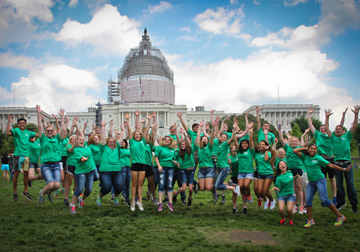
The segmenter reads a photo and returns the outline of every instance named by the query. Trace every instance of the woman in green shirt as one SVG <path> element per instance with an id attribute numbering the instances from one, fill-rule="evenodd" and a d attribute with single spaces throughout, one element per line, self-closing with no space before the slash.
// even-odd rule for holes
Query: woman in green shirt
<path id="1" fill-rule="evenodd" d="M 96 169 L 94 172 L 94 181 L 95 181 L 99 180 L 100 176 L 99 174 L 101 162 L 101 155 L 100 144 L 100 140 L 101 136 L 97 134 L 93 135 L 92 135 L 89 140 L 88 145 L 92 152 L 93 158 L 95 163 Z"/>
<path id="2" fill-rule="evenodd" d="M 75 171 L 75 166 L 77 161 L 73 158 L 74 152 L 74 150 L 76 146 L 76 136 L 74 135 L 69 138 L 69 139 L 68 143 L 65 148 L 66 149 L 67 157 L 66 162 L 65 177 L 65 181 L 64 190 L 65 188 L 64 195 L 64 204 L 69 207 L 69 202 L 68 197 L 73 178 Z M 74 191 L 76 188 L 76 183 L 74 180 Z"/>
<path id="3" fill-rule="evenodd" d="M 128 144 L 127 140 L 124 139 L 121 143 L 121 147 L 119 152 L 120 158 L 121 170 L 123 178 L 125 181 L 124 188 L 122 192 L 123 197 L 124 195 L 125 200 L 125 204 L 129 207 L 130 207 L 130 200 L 129 202 L 130 190 L 131 175 L 130 166 L 130 161 L 131 155 L 129 147 L 128 149 Z"/>

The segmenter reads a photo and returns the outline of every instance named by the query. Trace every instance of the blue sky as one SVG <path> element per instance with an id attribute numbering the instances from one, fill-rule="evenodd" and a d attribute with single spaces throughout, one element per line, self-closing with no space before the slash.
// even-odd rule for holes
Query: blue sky
<path id="1" fill-rule="evenodd" d="M 62 106 L 68 111 L 84 111 L 99 99 L 105 102 L 107 98 L 107 82 L 111 75 L 114 80 L 130 48 L 137 46 L 146 26 L 153 45 L 162 50 L 175 74 L 176 104 L 185 104 L 189 109 L 204 104 L 207 110 L 214 109 L 229 112 L 241 112 L 255 104 L 278 103 L 277 88 L 280 87 L 280 103 L 307 103 L 318 104 L 322 109 L 329 108 L 334 109 L 333 124 L 338 121 L 344 108 L 359 104 L 360 54 L 358 47 L 360 43 L 360 1 L 348 0 L 290 0 L 172 1 L 143 1 L 139 0 L 117 1 L 73 1 L 48 0 L 16 1 L 5 0 L 0 2 L 0 106 L 10 106 L 14 105 L 14 89 L 16 105 L 34 106 L 39 103 L 45 111 L 52 113 Z M 353 117 L 349 112 L 346 123 L 350 124 Z"/>

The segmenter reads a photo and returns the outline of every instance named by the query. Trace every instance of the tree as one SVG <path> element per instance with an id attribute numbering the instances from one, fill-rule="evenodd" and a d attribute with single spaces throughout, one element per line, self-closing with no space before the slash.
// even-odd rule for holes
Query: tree
<path id="1" fill-rule="evenodd" d="M 304 133 L 305 131 L 308 127 L 308 121 L 307 119 L 304 115 L 300 117 L 295 119 L 290 122 L 291 128 L 294 128 L 294 126 L 296 123 L 299 127 L 301 132 Z M 322 124 L 323 123 L 319 120 L 315 118 L 312 118 L 312 123 L 315 128 L 315 129 L 319 130 L 319 129 Z M 310 131 L 310 135 L 312 138 L 312 134 Z"/>
<path id="2" fill-rule="evenodd" d="M 298 137 L 300 140 L 302 133 L 298 124 L 295 123 L 291 130 L 290 135 Z"/>

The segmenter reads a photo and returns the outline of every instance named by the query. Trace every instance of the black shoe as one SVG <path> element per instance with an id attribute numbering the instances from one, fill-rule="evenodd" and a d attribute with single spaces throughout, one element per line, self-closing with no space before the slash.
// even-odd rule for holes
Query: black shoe
<path id="1" fill-rule="evenodd" d="M 32 185 L 31 186 L 31 182 L 32 181 L 28 180 L 28 186 L 31 187 Z"/>
<path id="2" fill-rule="evenodd" d="M 216 203 L 220 195 L 221 194 L 216 193 L 214 197 L 214 203 Z"/>
<path id="3" fill-rule="evenodd" d="M 182 200 L 182 204 L 185 205 L 186 205 L 186 200 Z"/>
<path id="4" fill-rule="evenodd" d="M 28 192 L 26 193 L 24 192 L 20 194 L 22 195 L 22 196 L 29 200 L 33 200 L 32 199 L 29 193 Z"/>
<path id="5" fill-rule="evenodd" d="M 68 199 L 64 199 L 64 202 L 65 206 L 69 207 L 67 206 L 69 206 L 69 202 Z"/>
<path id="6" fill-rule="evenodd" d="M 193 184 L 194 186 L 193 190 L 194 188 L 194 193 L 197 194 L 198 192 L 198 183 L 195 179 Z"/>
<path id="7" fill-rule="evenodd" d="M 235 208 L 233 208 L 233 212 L 231 213 L 236 214 L 237 213 L 237 209 Z"/>
<path id="8" fill-rule="evenodd" d="M 125 200 L 124 201 L 125 205 L 129 207 L 131 206 L 130 202 Z"/>
<path id="9" fill-rule="evenodd" d="M 243 208 L 243 212 L 242 213 L 243 215 L 247 215 L 247 208 Z"/>
<path id="10" fill-rule="evenodd" d="M 341 210 L 345 205 L 346 207 L 346 203 L 338 203 L 336 207 L 337 207 L 337 210 Z"/>
<path id="11" fill-rule="evenodd" d="M 188 206 L 191 206 L 192 202 L 192 198 L 190 197 L 188 197 L 188 204 L 187 202 Z"/>
<path id="12" fill-rule="evenodd" d="M 226 201 L 225 196 L 226 195 L 222 195 L 222 199 L 221 203 L 224 204 L 225 204 Z"/>
<path id="13" fill-rule="evenodd" d="M 14 194 L 13 196 L 14 202 L 18 202 L 18 194 Z"/>
<path id="14" fill-rule="evenodd" d="M 352 211 L 353 213 L 357 213 L 357 205 L 352 205 Z"/>

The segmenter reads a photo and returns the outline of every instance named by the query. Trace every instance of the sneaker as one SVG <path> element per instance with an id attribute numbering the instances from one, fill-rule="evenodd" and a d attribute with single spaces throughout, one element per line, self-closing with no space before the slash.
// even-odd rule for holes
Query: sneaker
<path id="1" fill-rule="evenodd" d="M 304 226 L 304 228 L 309 228 L 316 223 L 314 221 L 312 218 L 311 220 L 307 220 L 307 222 Z"/>
<path id="2" fill-rule="evenodd" d="M 48 193 L 47 196 L 48 196 L 48 200 L 51 202 L 53 202 L 53 198 L 51 193 Z"/>
<path id="3" fill-rule="evenodd" d="M 281 219 L 283 220 L 280 220 L 279 225 L 283 226 L 284 225 L 286 224 L 286 220 L 285 219 Z"/>
<path id="4" fill-rule="evenodd" d="M 69 204 L 69 200 L 68 199 L 64 199 L 64 203 L 66 207 L 67 206 L 68 208 Z"/>
<path id="5" fill-rule="evenodd" d="M 346 219 L 346 218 L 343 214 L 341 217 L 337 218 L 336 223 L 335 221 L 334 226 L 339 227 L 337 226 L 341 226 Z"/>
<path id="6" fill-rule="evenodd" d="M 138 203 L 138 206 L 140 211 L 144 211 L 143 204 L 142 203 Z"/>
<path id="7" fill-rule="evenodd" d="M 154 202 L 155 200 L 153 196 L 151 194 L 151 199 L 150 197 L 151 202 Z"/>
<path id="8" fill-rule="evenodd" d="M 174 204 L 177 200 L 177 191 L 174 191 L 173 198 L 172 197 Z"/>
<path id="9" fill-rule="evenodd" d="M 99 208 L 100 207 L 102 202 L 102 199 L 99 195 L 97 198 L 96 204 Z"/>
<path id="10" fill-rule="evenodd" d="M 333 197 L 333 203 L 336 207 L 337 203 L 337 198 L 335 197 Z"/>
<path id="11" fill-rule="evenodd" d="M 118 197 L 114 197 L 114 201 L 113 199 L 114 205 L 119 205 L 119 201 Z"/>
<path id="12" fill-rule="evenodd" d="M 193 189 L 195 194 L 199 193 L 198 192 L 198 183 L 195 179 L 193 185 L 194 186 Z"/>
<path id="13" fill-rule="evenodd" d="M 220 195 L 221 194 L 216 193 L 214 197 L 214 203 L 216 203 Z"/>
<path id="14" fill-rule="evenodd" d="M 240 196 L 240 186 L 238 185 L 237 184 L 234 190 L 233 190 L 235 194 L 236 192 L 237 196 Z"/>
<path id="15" fill-rule="evenodd" d="M 270 206 L 270 210 L 273 210 L 275 208 L 276 204 L 276 200 L 274 198 L 272 202 L 271 200 Z"/>
<path id="16" fill-rule="evenodd" d="M 187 201 L 188 206 L 191 206 L 192 202 L 192 198 L 190 197 L 188 197 L 188 203 Z"/>
<path id="17" fill-rule="evenodd" d="M 115 199 L 114 195 L 111 195 L 111 201 L 114 201 L 114 197 Z"/>
<path id="18" fill-rule="evenodd" d="M 75 214 L 76 214 L 76 206 L 71 204 L 72 203 L 69 204 L 70 208 L 70 213 Z"/>
<path id="19" fill-rule="evenodd" d="M 124 200 L 125 205 L 129 207 L 131 206 L 130 202 L 126 200 Z"/>
<path id="20" fill-rule="evenodd" d="M 159 201 L 156 197 L 154 200 L 155 207 L 156 206 L 160 205 L 159 204 Z"/>
<path id="21" fill-rule="evenodd" d="M 299 213 L 301 216 L 304 212 L 304 207 L 300 207 L 299 209 Z"/>
<path id="22" fill-rule="evenodd" d="M 237 213 L 237 209 L 235 208 L 234 207 L 232 213 L 235 214 Z"/>
<path id="23" fill-rule="evenodd" d="M 295 205 L 293 208 L 293 214 L 297 213 L 298 209 L 299 208 Z"/>
<path id="24" fill-rule="evenodd" d="M 186 200 L 182 200 L 182 204 L 184 205 L 188 204 L 186 202 Z"/>
<path id="25" fill-rule="evenodd" d="M 305 205 L 303 211 L 303 213 L 307 214 L 305 213 L 307 213 L 307 209 Z"/>
<path id="26" fill-rule="evenodd" d="M 261 207 L 263 199 L 261 198 L 259 199 L 258 200 L 258 207 Z"/>
<path id="27" fill-rule="evenodd" d="M 78 198 L 78 204 L 79 208 L 83 208 L 84 204 L 84 202 L 81 196 L 79 197 Z"/>
<path id="28" fill-rule="evenodd" d="M 162 203 L 159 203 L 158 206 L 158 211 L 162 211 Z"/>
<path id="29" fill-rule="evenodd" d="M 353 213 L 357 213 L 357 205 L 352 205 L 352 211 Z"/>
<path id="30" fill-rule="evenodd" d="M 135 205 L 138 205 L 139 203 L 139 198 L 137 197 L 135 197 Z"/>
<path id="31" fill-rule="evenodd" d="M 13 197 L 14 202 L 18 202 L 18 194 L 14 194 Z"/>
<path id="32" fill-rule="evenodd" d="M 269 200 L 270 199 L 267 199 L 264 204 L 264 208 L 266 211 L 269 207 L 269 202 L 271 204 Z"/>
<path id="33" fill-rule="evenodd" d="M 135 204 L 131 204 L 130 209 L 131 211 L 135 211 Z"/>
<path id="34" fill-rule="evenodd" d="M 247 202 L 251 204 L 253 203 L 253 200 L 251 196 L 247 196 Z"/>
<path id="35" fill-rule="evenodd" d="M 294 224 L 292 220 L 290 220 L 289 223 L 292 227 Z"/>
<path id="36" fill-rule="evenodd" d="M 226 195 L 222 195 L 222 199 L 221 203 L 224 204 L 225 204 L 226 201 L 225 196 Z"/>
<path id="37" fill-rule="evenodd" d="M 243 215 L 247 215 L 247 208 L 243 208 L 243 212 L 242 213 Z"/>
<path id="38" fill-rule="evenodd" d="M 44 203 L 44 196 L 42 194 L 43 190 L 40 190 L 40 191 L 39 195 L 40 193 L 39 199 L 39 203 L 42 204 Z"/>
<path id="39" fill-rule="evenodd" d="M 337 207 L 338 210 L 341 210 L 345 205 L 346 207 L 346 203 L 340 204 L 342 203 L 338 203 L 336 207 Z"/>
<path id="40" fill-rule="evenodd" d="M 170 211 L 174 211 L 172 204 L 173 203 L 168 202 L 170 203 L 167 203 L 167 205 L 170 210 Z"/>
<path id="41" fill-rule="evenodd" d="M 22 196 L 29 200 L 33 200 L 32 199 L 29 193 L 28 192 L 26 193 L 24 192 L 20 194 L 22 195 Z"/>

